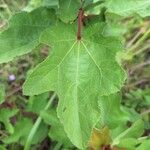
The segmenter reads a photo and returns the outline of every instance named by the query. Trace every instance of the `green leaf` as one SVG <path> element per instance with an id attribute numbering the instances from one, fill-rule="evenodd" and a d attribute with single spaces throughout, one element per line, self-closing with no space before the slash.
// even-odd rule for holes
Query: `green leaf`
<path id="1" fill-rule="evenodd" d="M 111 23 L 108 23 L 104 29 L 103 31 L 103 35 L 106 36 L 111 36 L 123 38 L 122 35 L 123 37 L 123 33 L 124 35 L 127 31 L 127 27 L 123 25 Z"/>
<path id="2" fill-rule="evenodd" d="M 83 0 L 83 6 L 85 7 L 93 3 L 93 0 Z"/>
<path id="3" fill-rule="evenodd" d="M 150 0 L 106 0 L 105 6 L 107 7 L 107 12 L 116 14 L 121 16 L 126 17 L 130 16 L 134 14 L 138 14 L 144 17 L 149 16 L 150 16 Z"/>
<path id="4" fill-rule="evenodd" d="M 10 110 L 12 109 L 1 108 L 0 111 L 0 123 L 1 121 L 4 125 L 6 129 L 6 131 L 10 132 L 8 133 L 13 133 L 14 131 L 14 129 L 10 121 L 10 118 L 16 115 L 18 111 L 18 109 L 14 109 Z"/>
<path id="5" fill-rule="evenodd" d="M 43 0 L 43 5 L 46 6 L 58 6 L 59 4 L 59 0 Z"/>
<path id="6" fill-rule="evenodd" d="M 115 128 L 119 125 L 122 126 L 120 125 L 125 125 L 129 120 L 128 113 L 124 111 L 122 107 L 121 106 L 121 102 L 120 104 L 121 98 L 121 96 L 118 92 L 117 94 L 113 94 L 108 96 L 103 96 L 99 98 L 99 106 L 101 113 L 101 120 L 100 120 L 102 124 L 108 126 L 110 128 Z"/>
<path id="7" fill-rule="evenodd" d="M 54 23 L 54 18 L 55 20 L 54 13 L 56 13 L 52 10 L 49 10 L 45 8 L 40 8 L 30 13 L 23 12 L 15 15 L 11 18 L 9 28 L 0 34 L 0 63 L 2 63 L 10 61 L 14 58 L 22 55 L 28 53 L 37 46 L 38 46 L 39 42 L 39 37 L 42 31 Z"/>
<path id="8" fill-rule="evenodd" d="M 135 150 L 135 146 L 138 144 L 138 140 L 134 138 L 124 138 L 126 139 L 121 139 L 119 144 L 117 145 L 120 147 L 126 148 L 128 150 Z M 128 143 L 128 144 L 127 145 L 127 143 Z"/>
<path id="9" fill-rule="evenodd" d="M 140 145 L 140 146 L 135 149 L 137 150 L 148 150 L 150 147 L 150 139 L 149 139 L 145 141 Z"/>
<path id="10" fill-rule="evenodd" d="M 113 141 L 113 145 L 118 145 L 122 139 L 134 138 L 134 139 L 138 138 L 143 134 L 144 130 L 144 122 L 141 120 L 136 121 L 130 128 L 129 128 L 117 136 Z"/>
<path id="11" fill-rule="evenodd" d="M 71 147 L 72 145 L 64 130 L 63 126 L 60 122 L 57 116 L 57 114 L 55 110 L 53 109 L 52 109 L 45 111 L 45 110 L 41 112 L 41 116 L 46 124 L 52 125 L 51 126 L 49 133 L 48 133 L 50 138 L 53 140 L 63 144 L 66 147 Z"/>
<path id="12" fill-rule="evenodd" d="M 31 112 L 33 112 L 37 114 L 40 114 L 40 111 L 44 109 L 47 103 L 49 95 L 49 93 L 45 93 L 35 96 L 31 96 L 28 101 L 27 108 L 26 106 L 26 111 Z"/>
<path id="13" fill-rule="evenodd" d="M 93 128 L 99 119 L 99 111 L 97 101 L 99 95 L 106 95 L 117 92 L 122 86 L 124 82 L 125 78 L 125 73 L 116 61 L 115 56 L 118 51 L 122 50 L 122 44 L 116 38 L 112 37 L 105 37 L 101 35 L 101 31 L 100 24 L 97 24 L 88 28 L 85 28 L 81 42 L 76 39 L 76 26 L 63 24 L 58 24 L 58 25 L 47 30 L 43 34 L 41 38 L 42 42 L 51 46 L 53 50 L 51 55 L 43 62 L 35 68 L 33 72 L 28 77 L 24 85 L 24 94 L 28 94 L 30 95 L 42 93 L 46 91 L 52 90 L 56 91 L 59 97 L 59 102 L 57 111 L 60 119 L 64 126 L 65 131 L 70 139 L 77 147 L 82 148 L 86 146 L 91 134 Z"/>
<path id="14" fill-rule="evenodd" d="M 33 125 L 32 120 L 27 118 L 22 118 L 22 119 L 18 121 L 14 127 L 14 131 L 13 134 L 12 134 L 6 138 L 4 139 L 4 143 L 9 144 L 18 142 L 19 143 L 22 145 L 24 145 L 30 132 Z M 48 130 L 47 126 L 43 123 L 41 123 L 38 129 L 38 130 L 34 136 L 32 142 L 32 144 L 38 144 L 36 143 L 40 142 L 47 136 Z"/>
<path id="15" fill-rule="evenodd" d="M 5 146 L 1 145 L 0 146 L 0 150 L 7 150 Z"/>
<path id="16" fill-rule="evenodd" d="M 59 17 L 62 21 L 66 22 L 73 21 L 77 18 L 78 14 L 78 11 L 81 6 L 81 0 L 59 0 L 59 9 L 58 11 Z"/>
<path id="17" fill-rule="evenodd" d="M 0 86 L 0 104 L 2 104 L 5 100 L 5 90 L 4 86 Z"/>
<path id="18" fill-rule="evenodd" d="M 30 119 L 24 118 L 23 119 L 17 122 L 14 128 L 14 133 L 12 134 L 8 137 L 4 139 L 4 143 L 9 144 L 13 143 L 18 142 L 22 144 L 24 144 L 27 138 L 29 132 L 32 126 L 32 121 Z"/>
<path id="19" fill-rule="evenodd" d="M 59 3 L 58 5 L 58 0 L 30 0 L 28 6 L 27 4 L 27 8 L 26 6 L 24 10 L 27 11 L 31 11 L 39 7 L 51 7 L 49 8 L 55 7 L 53 8 L 58 7 Z"/>
<path id="20" fill-rule="evenodd" d="M 41 122 L 39 126 L 37 131 L 34 136 L 31 144 L 36 144 L 41 142 L 48 136 L 48 132 L 49 130 L 47 125 L 43 122 Z"/>

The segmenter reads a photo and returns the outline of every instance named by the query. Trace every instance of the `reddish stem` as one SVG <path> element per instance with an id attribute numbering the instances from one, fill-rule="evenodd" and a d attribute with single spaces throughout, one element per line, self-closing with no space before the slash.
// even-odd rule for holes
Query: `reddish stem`
<path id="1" fill-rule="evenodd" d="M 83 22 L 83 17 L 84 13 L 83 9 L 80 9 L 78 15 L 78 26 L 77 39 L 80 40 L 81 40 L 81 33 Z"/>

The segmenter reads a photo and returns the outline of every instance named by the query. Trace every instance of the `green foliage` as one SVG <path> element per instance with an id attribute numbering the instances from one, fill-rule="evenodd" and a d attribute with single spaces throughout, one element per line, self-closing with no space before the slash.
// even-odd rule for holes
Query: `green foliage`
<path id="1" fill-rule="evenodd" d="M 54 11 L 44 8 L 40 8 L 30 13 L 23 12 L 17 14 L 12 17 L 10 21 L 10 25 L 9 28 L 0 34 L 0 63 L 8 62 L 9 61 L 18 56 L 29 53 L 33 49 L 37 46 L 39 45 L 39 38 L 40 34 L 43 30 L 51 25 L 55 23 Z M 38 19 L 38 18 L 42 18 L 43 19 Z"/>
<path id="2" fill-rule="evenodd" d="M 27 112 L 32 112 L 38 114 L 40 114 L 40 110 L 41 112 L 45 107 L 47 103 L 49 95 L 49 93 L 43 93 L 43 94 L 36 96 L 31 96 L 28 101 L 28 103 L 26 109 Z"/>
<path id="3" fill-rule="evenodd" d="M 69 82 L 67 84 L 72 86 L 74 85 L 81 84 L 81 91 L 87 85 L 94 84 L 95 89 L 91 92 L 96 92 L 99 90 L 99 95 L 106 95 L 117 92 L 122 86 L 125 79 L 126 78 L 125 73 L 116 61 L 115 56 L 117 52 L 122 50 L 122 46 L 119 40 L 113 37 L 104 37 L 101 33 L 101 26 L 97 24 L 84 30 L 84 36 L 81 42 L 76 40 L 75 31 L 76 26 L 72 25 L 68 25 L 66 28 L 66 25 L 62 23 L 58 25 L 47 30 L 42 34 L 41 38 L 41 42 L 52 46 L 53 50 L 52 54 L 43 62 L 37 66 L 34 70 L 29 76 L 24 86 L 24 94 L 29 95 L 39 94 L 50 90 L 54 90 L 58 89 L 60 85 L 63 80 L 66 84 L 65 76 Z M 110 72 L 113 67 L 116 72 Z M 94 82 L 96 75 L 98 81 Z M 73 54 L 74 56 L 72 59 L 70 58 Z M 67 35 L 67 39 L 63 38 Z M 63 75 L 63 71 L 67 75 Z M 87 70 L 93 70 L 90 72 Z M 119 77 L 116 79 L 116 75 Z M 40 82 L 34 82 L 38 80 Z M 64 29 L 66 31 L 63 33 Z M 63 79 L 60 77 L 63 76 Z M 95 39 L 99 38 L 99 40 Z M 79 64 L 82 66 L 81 68 Z M 78 76 L 75 78 L 73 77 Z M 71 69 L 74 68 L 74 70 Z"/>
<path id="4" fill-rule="evenodd" d="M 67 22 L 75 20 L 77 17 L 78 11 L 81 5 L 81 0 L 59 0 L 59 11 L 58 11 L 60 19 L 64 21 L 65 22 Z M 68 15 L 69 13 L 69 17 Z"/>
<path id="5" fill-rule="evenodd" d="M 89 141 L 92 136 L 92 144 L 95 145 L 93 139 L 98 140 L 99 146 L 108 146 L 126 148 L 130 150 L 134 150 L 137 144 L 141 144 L 136 150 L 141 150 L 149 146 L 147 141 L 139 142 L 139 139 L 142 135 L 144 131 L 144 124 L 141 119 L 137 121 L 140 118 L 135 111 L 132 118 L 133 112 L 121 104 L 121 97 L 120 92 L 126 79 L 126 73 L 121 64 L 121 58 L 126 56 L 122 42 L 123 38 L 122 35 L 128 30 L 115 23 L 111 23 L 106 16 L 108 13 L 113 21 L 115 15 L 121 17 L 129 17 L 137 14 L 144 17 L 149 16 L 150 0 L 121 0 L 107 0 L 103 1 L 91 0 L 55 0 L 51 1 L 47 0 L 31 0 L 28 6 L 25 10 L 30 12 L 23 12 L 15 14 L 10 20 L 9 27 L 0 34 L 0 63 L 8 62 L 19 56 L 29 53 L 40 44 L 44 44 L 50 47 L 50 53 L 46 59 L 34 68 L 28 76 L 23 86 L 23 91 L 24 95 L 29 95 L 30 97 L 24 109 L 26 113 L 31 113 L 37 117 L 37 121 L 33 122 L 33 118 L 26 118 L 21 115 L 21 119 L 17 119 L 16 123 L 11 124 L 10 118 L 17 115 L 18 109 L 8 109 L 4 108 L 0 109 L 0 121 L 4 126 L 9 135 L 2 139 L 3 143 L 9 145 L 15 143 L 25 146 L 25 150 L 29 150 L 31 145 L 37 144 L 47 137 L 63 145 L 63 148 L 67 147 L 71 148 L 73 145 L 80 149 L 86 149 L 89 145 Z M 49 96 L 49 91 L 54 91 L 57 93 L 51 98 L 55 100 L 55 95 L 58 94 L 58 104 L 48 100 Z M 0 104 L 4 102 L 4 97 L 5 93 L 3 88 L 0 88 Z M 144 95 L 145 101 L 140 105 L 145 106 L 149 105 L 149 94 Z M 80 8 L 85 10 L 84 14 L 78 14 Z M 58 109 L 49 108 L 52 102 Z M 138 96 L 138 92 L 133 92 L 130 97 L 134 95 Z M 126 125 L 128 121 L 133 125 L 130 127 Z M 135 108 L 139 104 L 135 101 Z M 103 129 L 106 129 L 103 135 L 102 133 Z M 103 138 L 105 142 L 99 141 Z M 108 135 L 105 137 L 105 132 Z"/>
<path id="6" fill-rule="evenodd" d="M 5 127 L 7 132 L 12 133 L 14 132 L 14 129 L 10 121 L 10 118 L 16 115 L 18 111 L 18 109 L 12 109 L 14 110 L 3 108 L 1 109 L 0 110 L 0 122 L 2 122 L 3 123 Z"/>
<path id="7" fill-rule="evenodd" d="M 73 146 L 67 136 L 63 128 L 63 126 L 59 120 L 57 116 L 56 110 L 52 109 L 46 111 L 42 111 L 40 114 L 45 123 L 51 125 L 51 127 L 48 134 L 51 139 L 55 141 L 57 141 L 61 143 L 66 147 L 71 147 Z"/>
<path id="8" fill-rule="evenodd" d="M 24 118 L 18 122 L 17 123 L 14 128 L 14 130 L 13 134 L 5 139 L 4 138 L 4 143 L 8 143 L 7 144 L 11 143 L 15 143 L 19 141 L 21 144 L 24 144 L 28 135 L 29 132 L 32 126 L 32 121 L 30 119 Z"/>
<path id="9" fill-rule="evenodd" d="M 5 90 L 4 86 L 0 86 L 0 104 L 4 102 L 5 100 Z"/>
<path id="10" fill-rule="evenodd" d="M 41 39 L 42 42 L 49 45 L 52 45 L 53 49 L 53 53 L 42 63 L 32 72 L 26 81 L 24 87 L 24 94 L 32 95 L 33 94 L 39 94 L 48 91 L 53 90 L 57 91 L 58 95 L 60 99 L 58 106 L 58 114 L 71 141 L 81 148 L 88 144 L 87 143 L 91 133 L 93 127 L 97 122 L 99 116 L 97 104 L 97 92 L 99 89 L 99 95 L 107 95 L 114 92 L 118 91 L 123 84 L 125 78 L 125 74 L 121 67 L 117 63 L 115 59 L 115 54 L 120 50 L 122 50 L 122 46 L 120 42 L 115 38 L 109 37 L 103 37 L 100 32 L 101 32 L 101 28 L 97 24 L 89 28 L 85 29 L 83 34 L 84 36 L 82 41 L 77 41 L 75 34 L 75 29 L 74 25 L 66 26 L 65 24 L 59 23 L 58 25 L 47 30 L 42 34 Z M 83 114 L 90 116 L 94 119 L 88 121 L 86 117 Z M 112 66 L 115 71 L 110 73 Z M 96 87 L 91 91 L 90 86 Z M 84 131 L 88 129 L 88 134 Z M 67 39 L 63 38 L 67 35 Z M 97 80 L 95 80 L 95 76 L 97 76 Z M 76 124 L 74 124 L 74 120 L 76 120 Z M 94 99 L 91 102 L 91 97 Z M 69 116 L 70 120 L 67 120 Z M 63 35 L 63 30 L 65 31 Z"/>
<path id="11" fill-rule="evenodd" d="M 9 136 L 5 138 L 3 142 L 6 144 L 17 143 L 18 141 L 21 145 L 25 145 L 26 139 L 27 141 L 28 134 L 29 134 L 31 129 L 33 125 L 32 120 L 27 118 L 22 118 L 24 119 L 19 120 L 14 127 L 14 132 Z M 42 123 L 39 127 L 38 130 L 35 135 L 33 141 L 32 139 L 32 144 L 37 144 L 37 143 L 42 141 L 47 135 L 48 129 L 46 125 Z"/>
<path id="12" fill-rule="evenodd" d="M 145 140 L 138 148 L 135 149 L 137 150 L 148 150 L 150 146 L 150 138 L 149 140 Z"/>
<path id="13" fill-rule="evenodd" d="M 101 114 L 101 120 L 100 120 L 103 125 L 107 125 L 110 128 L 116 128 L 118 125 L 122 126 L 126 124 L 126 122 L 130 120 L 129 115 L 129 113 L 123 109 L 123 106 L 122 108 L 120 104 L 121 96 L 121 95 L 117 93 L 118 94 L 114 94 L 107 96 L 103 96 L 99 98 L 99 106 Z"/>
<path id="14" fill-rule="evenodd" d="M 118 0 L 106 0 L 105 6 L 107 7 L 107 12 L 116 14 L 121 16 L 126 17 L 136 14 L 141 15 L 143 17 L 150 16 L 150 0 L 120 0 L 122 1 Z"/>
<path id="15" fill-rule="evenodd" d="M 133 144 L 135 147 L 134 143 L 137 143 L 134 141 L 138 139 L 136 138 L 138 138 L 143 134 L 144 130 L 144 124 L 142 120 L 139 120 L 137 121 L 129 128 L 123 132 L 119 134 L 116 138 L 113 139 L 113 145 L 119 145 L 120 142 L 122 147 L 123 145 L 123 147 L 128 148 L 125 144 L 126 144 L 125 141 L 126 141 L 130 142 L 131 146 Z M 122 141 L 124 141 L 123 143 L 122 145 Z"/>
<path id="16" fill-rule="evenodd" d="M 30 0 L 28 5 L 27 6 L 24 10 L 27 11 L 31 11 L 39 7 L 45 6 L 46 7 L 52 7 L 50 8 L 54 7 L 55 8 L 56 7 L 57 9 L 58 5 L 58 0 Z"/>

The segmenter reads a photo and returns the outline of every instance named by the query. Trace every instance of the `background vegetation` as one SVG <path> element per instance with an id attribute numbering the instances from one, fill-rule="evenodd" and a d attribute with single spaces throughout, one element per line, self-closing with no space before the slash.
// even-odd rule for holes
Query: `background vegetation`
<path id="1" fill-rule="evenodd" d="M 41 45 L 37 49 L 32 51 L 32 53 L 26 55 L 9 63 L 0 65 L 0 133 L 0 150 L 15 150 L 22 149 L 22 146 L 25 142 L 25 140 L 32 126 L 32 121 L 35 121 L 40 112 L 44 107 L 51 95 L 51 93 L 45 93 L 41 95 L 37 96 L 29 97 L 23 96 L 22 91 L 22 85 L 27 75 L 36 65 L 44 60 L 48 54 L 49 50 L 46 46 Z M 121 20 L 119 18 L 119 22 L 117 26 L 114 25 L 113 31 L 115 35 L 123 35 L 123 40 L 125 44 L 126 49 L 126 53 L 121 55 L 120 57 L 123 57 L 123 63 L 128 73 L 128 79 L 125 84 L 122 90 L 123 99 L 121 103 L 125 106 L 125 110 L 126 109 L 134 114 L 133 120 L 140 116 L 144 121 L 144 132 L 143 136 L 150 136 L 150 92 L 150 17 L 142 18 L 138 16 L 134 16 Z M 72 145 L 61 135 L 57 135 L 56 129 L 58 130 L 57 126 L 50 123 L 46 124 L 42 123 L 38 131 L 35 136 L 33 143 L 32 150 L 36 149 L 45 150 L 51 149 L 55 150 L 66 149 L 61 147 L 68 147 L 68 145 Z M 15 13 L 23 9 L 31 9 L 37 5 L 37 1 L 30 3 L 26 0 L 0 0 L 0 30 L 7 28 L 9 18 Z M 57 118 L 55 112 L 55 111 L 48 112 L 54 117 L 52 117 L 57 123 Z M 57 100 L 51 105 L 54 109 L 57 104 Z M 47 116 L 43 113 L 44 122 L 47 122 Z M 47 136 L 48 130 L 51 126 L 52 130 Z M 8 133 L 14 133 L 10 137 Z M 65 143 L 61 143 L 61 139 L 63 139 Z M 5 144 L 3 143 L 3 139 L 6 139 Z M 127 125 L 130 126 L 130 121 Z M 50 119 L 49 122 L 53 122 Z"/>

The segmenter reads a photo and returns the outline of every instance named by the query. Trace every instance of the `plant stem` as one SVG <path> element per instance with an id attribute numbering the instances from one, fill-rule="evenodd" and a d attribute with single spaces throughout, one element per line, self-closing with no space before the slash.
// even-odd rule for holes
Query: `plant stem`
<path id="1" fill-rule="evenodd" d="M 133 54 L 136 55 L 137 55 L 141 53 L 149 48 L 150 48 L 150 44 L 149 43 L 146 45 L 138 51 Z"/>
<path id="2" fill-rule="evenodd" d="M 31 143 L 34 136 L 36 132 L 37 131 L 40 124 L 42 120 L 43 119 L 39 116 L 33 126 L 30 132 L 26 142 L 24 150 L 30 150 Z M 47 110 L 51 105 L 56 96 L 56 93 L 54 93 L 48 102 L 44 109 L 45 110 Z"/>
<path id="3" fill-rule="evenodd" d="M 150 27 L 139 40 L 130 48 L 130 51 L 133 51 L 141 45 L 147 38 L 150 34 Z"/>
<path id="4" fill-rule="evenodd" d="M 61 148 L 62 144 L 63 143 L 57 143 L 53 149 L 54 150 L 59 150 Z"/>
<path id="5" fill-rule="evenodd" d="M 9 16 L 10 17 L 12 13 L 5 1 L 6 0 L 2 0 L 3 5 L 6 10 L 6 11 Z"/>
<path id="6" fill-rule="evenodd" d="M 128 48 L 130 48 L 133 44 L 139 37 L 142 33 L 143 34 L 142 30 L 139 30 L 132 39 L 128 42 L 127 47 Z"/>

